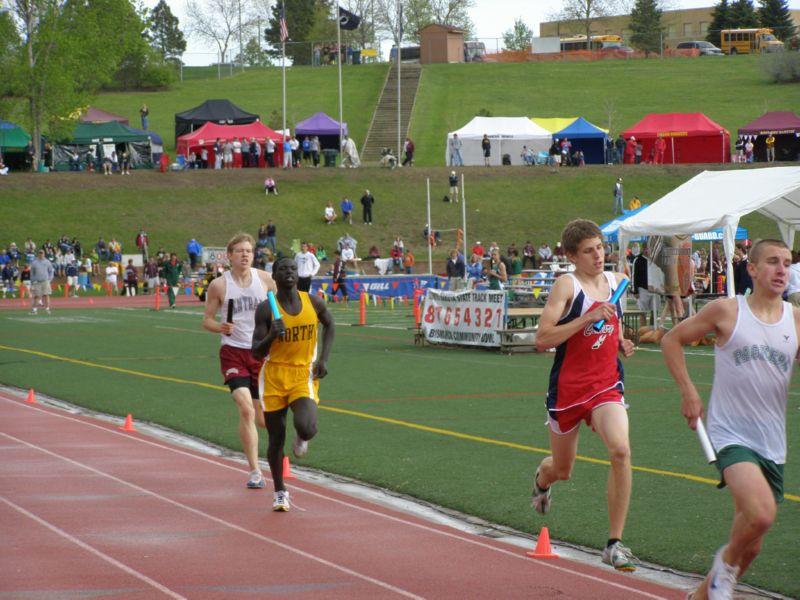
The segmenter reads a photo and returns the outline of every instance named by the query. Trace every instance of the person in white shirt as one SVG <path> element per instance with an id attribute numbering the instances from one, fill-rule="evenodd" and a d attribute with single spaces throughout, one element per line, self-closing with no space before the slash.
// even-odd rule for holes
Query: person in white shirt
<path id="1" fill-rule="evenodd" d="M 310 252 L 307 242 L 301 243 L 301 250 L 295 255 L 294 259 L 297 265 L 297 272 L 298 278 L 297 287 L 299 291 L 304 291 L 308 292 L 310 289 L 312 277 L 317 273 L 320 267 L 320 263 L 314 254 Z"/>
<path id="2" fill-rule="evenodd" d="M 337 216 L 331 201 L 328 201 L 324 210 L 324 218 L 327 224 L 333 224 L 336 220 Z"/>
<path id="3" fill-rule="evenodd" d="M 118 292 L 117 286 L 118 278 L 119 271 L 116 263 L 112 262 L 109 262 L 105 270 L 106 278 L 106 284 L 110 289 L 112 294 L 117 294 Z"/>
<path id="4" fill-rule="evenodd" d="M 792 252 L 792 263 L 789 274 L 789 282 L 786 291 L 788 301 L 794 306 L 800 307 L 800 252 Z"/>

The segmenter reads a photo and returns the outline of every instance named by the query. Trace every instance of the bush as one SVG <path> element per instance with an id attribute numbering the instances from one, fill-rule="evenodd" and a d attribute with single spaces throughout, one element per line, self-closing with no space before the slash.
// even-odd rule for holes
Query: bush
<path id="1" fill-rule="evenodd" d="M 768 53 L 761 56 L 761 66 L 771 82 L 776 83 L 800 82 L 800 53 L 792 51 L 784 51 L 780 52 Z"/>

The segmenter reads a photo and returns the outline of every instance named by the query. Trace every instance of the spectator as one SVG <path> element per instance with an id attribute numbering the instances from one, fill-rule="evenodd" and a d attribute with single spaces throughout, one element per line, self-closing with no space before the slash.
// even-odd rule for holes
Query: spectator
<path id="1" fill-rule="evenodd" d="M 120 175 L 130 175 L 130 156 L 126 148 L 122 153 L 120 159 L 121 157 L 120 164 Z"/>
<path id="2" fill-rule="evenodd" d="M 267 138 L 265 145 L 265 155 L 267 164 L 272 168 L 276 167 L 274 158 L 276 146 L 275 142 L 271 138 Z"/>
<path id="3" fill-rule="evenodd" d="M 165 280 L 167 287 L 167 291 L 169 306 L 172 310 L 176 308 L 176 299 L 179 288 L 181 273 L 181 265 L 177 258 L 177 253 L 170 253 L 169 259 L 162 263 L 161 268 L 161 277 Z"/>
<path id="4" fill-rule="evenodd" d="M 276 241 L 276 227 L 272 220 L 268 220 L 266 228 L 266 235 L 267 247 L 270 248 L 273 254 L 277 254 Z"/>
<path id="5" fill-rule="evenodd" d="M 300 251 L 294 257 L 297 267 L 297 290 L 307 292 L 310 290 L 312 277 L 319 271 L 320 264 L 315 255 L 309 251 L 309 246 L 307 242 L 302 242 Z"/>
<path id="6" fill-rule="evenodd" d="M 536 269 L 536 254 L 535 249 L 529 239 L 523 248 L 523 270 L 527 264 L 530 263 L 532 269 Z"/>
<path id="7" fill-rule="evenodd" d="M 319 165 L 320 159 L 320 144 L 318 136 L 313 136 L 311 140 L 311 153 L 313 165 L 316 169 Z"/>
<path id="8" fill-rule="evenodd" d="M 352 219 L 353 205 L 350 199 L 345 196 L 342 200 L 340 204 L 340 208 L 342 212 L 343 222 L 345 221 L 349 224 L 352 224 Z"/>
<path id="9" fill-rule="evenodd" d="M 232 167 L 235 168 L 242 168 L 242 143 L 238 137 L 234 137 L 232 144 L 232 156 L 233 160 Z"/>
<path id="10" fill-rule="evenodd" d="M 311 141 L 308 136 L 305 136 L 301 144 L 302 156 L 303 163 L 307 163 L 311 162 Z"/>
<path id="11" fill-rule="evenodd" d="M 613 188 L 614 208 L 614 214 L 623 214 L 623 195 L 624 191 L 621 177 L 619 177 L 615 183 Z"/>
<path id="12" fill-rule="evenodd" d="M 135 239 L 136 246 L 140 251 L 142 255 L 143 263 L 147 262 L 149 254 L 148 250 L 149 248 L 149 237 L 147 233 L 141 227 Z"/>
<path id="13" fill-rule="evenodd" d="M 0 176 L 4 176 L 8 175 L 9 171 L 9 169 L 5 164 L 3 161 L 2 157 L 0 157 Z"/>
<path id="14" fill-rule="evenodd" d="M 196 270 L 198 263 L 202 255 L 202 247 L 193 237 L 187 244 L 186 250 L 189 257 L 191 271 L 195 271 Z"/>
<path id="15" fill-rule="evenodd" d="M 108 253 L 108 248 L 106 243 L 101 236 L 95 246 L 95 250 L 98 256 L 101 261 L 107 261 L 109 256 Z"/>
<path id="16" fill-rule="evenodd" d="M 446 272 L 448 279 L 448 291 L 460 291 L 464 286 L 464 282 L 466 275 L 466 266 L 463 258 L 456 248 L 450 251 L 449 259 L 446 264 Z"/>
<path id="17" fill-rule="evenodd" d="M 482 280 L 483 274 L 483 268 L 481 256 L 473 253 L 471 256 L 470 263 L 466 267 L 466 273 L 470 290 L 473 288 Z"/>
<path id="18" fill-rule="evenodd" d="M 400 267 L 402 263 L 403 252 L 403 248 L 393 245 L 390 251 L 390 258 L 392 259 L 392 263 L 394 267 Z"/>
<path id="19" fill-rule="evenodd" d="M 326 224 L 330 225 L 334 223 L 337 219 L 337 215 L 334 209 L 331 201 L 327 201 L 324 211 L 324 217 Z"/>
<path id="20" fill-rule="evenodd" d="M 265 194 L 268 195 L 272 193 L 277 196 L 278 194 L 277 186 L 276 182 L 272 177 L 268 176 L 264 182 L 264 186 Z"/>
<path id="21" fill-rule="evenodd" d="M 548 160 L 550 167 L 551 174 L 552 173 L 558 172 L 561 162 L 561 152 L 560 147 L 557 138 L 551 145 L 548 151 Z"/>
<path id="22" fill-rule="evenodd" d="M 481 143 L 481 147 L 484 159 L 484 165 L 488 167 L 490 166 L 491 148 L 491 143 L 489 139 L 487 134 L 484 134 Z"/>
<path id="23" fill-rule="evenodd" d="M 282 168 L 286 169 L 292 167 L 292 146 L 291 137 L 287 135 L 284 139 L 282 147 L 283 147 L 283 161 Z"/>
<path id="24" fill-rule="evenodd" d="M 476 241 L 471 250 L 472 254 L 476 254 L 482 259 L 484 256 L 486 252 L 485 253 L 485 248 L 482 246 L 481 241 Z"/>
<path id="25" fill-rule="evenodd" d="M 549 262 L 552 258 L 552 251 L 549 246 L 546 242 L 541 244 L 538 253 L 540 260 L 540 264 L 545 262 Z"/>
<path id="26" fill-rule="evenodd" d="M 29 274 L 31 285 L 32 307 L 31 314 L 37 314 L 38 306 L 44 306 L 46 313 L 50 315 L 50 307 L 49 302 L 52 291 L 51 284 L 54 274 L 52 263 L 46 259 L 44 250 L 40 249 L 37 254 L 37 258 L 30 264 Z"/>
<path id="27" fill-rule="evenodd" d="M 614 142 L 615 154 L 615 164 L 623 164 L 624 160 L 624 156 L 626 147 L 626 142 L 621 132 Z"/>
<path id="28" fill-rule="evenodd" d="M 567 262 L 567 258 L 562 245 L 561 242 L 557 242 L 555 249 L 553 253 L 553 260 L 560 262 Z"/>
<path id="29" fill-rule="evenodd" d="M 412 140 L 408 137 L 406 137 L 403 148 L 405 156 L 401 166 L 413 166 L 413 159 L 415 150 L 415 146 Z"/>
<path id="30" fill-rule="evenodd" d="M 638 196 L 634 196 L 632 200 L 629 203 L 629 210 L 635 210 L 641 207 L 641 202 Z"/>
<path id="31" fill-rule="evenodd" d="M 143 271 L 143 275 L 146 281 L 146 292 L 149 294 L 157 293 L 157 289 L 159 286 L 159 268 L 155 258 L 150 258 L 145 264 Z"/>
<path id="32" fill-rule="evenodd" d="M 223 140 L 223 165 L 225 169 L 233 168 L 234 164 L 234 143 L 230 140 Z"/>
<path id="33" fill-rule="evenodd" d="M 458 134 L 454 133 L 452 139 L 451 137 L 449 141 L 450 159 L 450 166 L 463 166 L 463 160 L 461 155 L 462 141 L 458 138 Z"/>
<path id="34" fill-rule="evenodd" d="M 360 201 L 362 205 L 363 209 L 363 218 L 364 224 L 372 225 L 372 208 L 375 202 L 375 200 L 369 189 L 365 189 L 365 194 L 361 197 Z"/>
<path id="35" fill-rule="evenodd" d="M 529 166 L 535 165 L 535 157 L 533 151 L 524 144 L 520 157 L 524 165 Z"/>
<path id="36" fill-rule="evenodd" d="M 634 149 L 634 156 L 635 164 L 641 164 L 642 162 L 643 150 L 643 146 L 641 142 L 642 141 L 638 141 Z"/>
<path id="37" fill-rule="evenodd" d="M 415 263 L 415 259 L 413 254 L 410 248 L 407 248 L 403 259 L 403 264 L 404 270 L 406 274 L 412 274 L 413 268 Z"/>
<path id="38" fill-rule="evenodd" d="M 353 250 L 355 252 L 357 248 L 357 241 L 351 237 L 349 233 L 345 233 L 345 235 L 341 236 L 337 241 L 337 245 L 338 249 L 343 250 L 348 248 Z"/>
<path id="39" fill-rule="evenodd" d="M 134 266 L 133 259 L 129 259 L 126 267 L 124 277 L 125 275 L 126 295 L 129 296 L 137 296 L 138 280 L 138 272 L 136 267 Z"/>
<path id="40" fill-rule="evenodd" d="M 149 127 L 149 109 L 147 105 L 143 104 L 139 110 L 141 119 L 141 125 L 143 130 L 147 131 Z"/>
<path id="41" fill-rule="evenodd" d="M 459 202 L 458 189 L 458 177 L 455 171 L 451 171 L 449 177 L 450 195 L 448 199 L 451 203 L 452 201 Z"/>
<path id="42" fill-rule="evenodd" d="M 333 267 L 332 278 L 332 297 L 336 298 L 340 290 L 342 293 L 343 299 L 346 303 L 349 300 L 346 282 L 346 273 L 345 264 L 340 251 L 336 249 L 335 254 L 336 256 Z"/>
<path id="43" fill-rule="evenodd" d="M 371 259 L 380 258 L 380 253 L 378 248 L 377 245 L 373 244 L 374 245 L 371 245 L 368 251 L 367 259 Z"/>
<path id="44" fill-rule="evenodd" d="M 118 278 L 119 270 L 116 262 L 110 261 L 105 268 L 105 283 L 110 295 L 116 295 L 118 292 Z"/>

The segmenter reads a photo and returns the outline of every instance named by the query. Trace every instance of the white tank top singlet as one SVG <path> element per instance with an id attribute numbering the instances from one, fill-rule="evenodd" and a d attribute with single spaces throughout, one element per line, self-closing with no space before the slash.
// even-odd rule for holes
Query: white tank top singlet
<path id="1" fill-rule="evenodd" d="M 731 337 L 723 346 L 715 348 L 715 371 L 708 412 L 707 429 L 714 448 L 718 451 L 730 445 L 742 445 L 778 464 L 784 464 L 786 459 L 786 406 L 794 359 L 799 348 L 791 304 L 783 301 L 783 316 L 775 324 L 763 323 L 753 314 L 744 296 L 737 296 L 738 309 L 736 323 Z"/>
<path id="2" fill-rule="evenodd" d="M 252 345 L 252 339 L 255 323 L 255 311 L 259 303 L 267 299 L 267 294 L 259 277 L 256 269 L 251 267 L 251 284 L 245 288 L 241 288 L 234 282 L 230 270 L 224 273 L 226 284 L 225 300 L 220 310 L 222 322 L 227 319 L 228 303 L 233 299 L 233 316 L 234 330 L 231 336 L 221 335 L 221 344 L 241 348 L 250 349 Z"/>

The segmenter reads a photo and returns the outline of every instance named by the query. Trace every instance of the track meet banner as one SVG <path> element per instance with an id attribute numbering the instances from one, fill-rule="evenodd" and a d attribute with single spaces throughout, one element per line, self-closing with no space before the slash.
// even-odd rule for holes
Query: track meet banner
<path id="1" fill-rule="evenodd" d="M 426 291 L 421 313 L 421 327 L 426 340 L 431 343 L 493 347 L 500 347 L 500 335 L 498 331 L 505 328 L 507 309 L 507 297 L 505 291 L 486 290 L 475 290 L 459 292 L 440 291 L 430 288 Z"/>
<path id="2" fill-rule="evenodd" d="M 446 285 L 447 279 L 434 275 L 397 275 L 375 276 L 358 276 L 348 275 L 345 281 L 349 297 L 357 300 L 362 292 L 372 296 L 413 298 L 415 289 L 438 288 Z M 316 295 L 320 289 L 327 295 L 333 294 L 332 277 L 315 277 L 312 281 L 310 292 Z"/>

